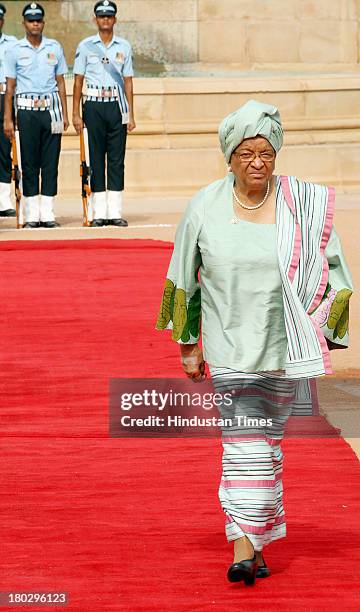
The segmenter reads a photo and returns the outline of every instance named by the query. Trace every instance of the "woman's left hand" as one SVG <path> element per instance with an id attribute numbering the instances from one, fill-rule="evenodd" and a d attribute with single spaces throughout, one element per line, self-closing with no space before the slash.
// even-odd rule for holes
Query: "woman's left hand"
<path id="1" fill-rule="evenodd" d="M 205 380 L 207 376 L 205 370 L 205 362 L 203 356 L 202 349 L 197 345 L 181 345 L 181 360 L 184 371 L 188 377 L 195 382 L 201 382 Z"/>

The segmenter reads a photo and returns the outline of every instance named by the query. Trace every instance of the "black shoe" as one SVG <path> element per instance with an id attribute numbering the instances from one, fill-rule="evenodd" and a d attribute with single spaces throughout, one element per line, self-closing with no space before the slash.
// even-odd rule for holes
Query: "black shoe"
<path id="1" fill-rule="evenodd" d="M 40 222 L 40 227 L 47 228 L 55 228 L 60 227 L 60 224 L 55 221 L 49 221 L 45 222 Z"/>
<path id="2" fill-rule="evenodd" d="M 109 226 L 110 225 L 121 227 L 127 227 L 128 225 L 128 223 L 125 219 L 121 218 L 117 218 L 115 219 L 110 219 L 108 222 Z"/>
<path id="3" fill-rule="evenodd" d="M 103 219 L 94 219 L 91 224 L 92 227 L 101 227 L 106 225 L 106 221 Z"/>
<path id="4" fill-rule="evenodd" d="M 23 228 L 33 229 L 41 227 L 39 222 L 26 222 L 23 226 Z"/>
<path id="5" fill-rule="evenodd" d="M 270 576 L 271 574 L 270 570 L 267 566 L 265 561 L 263 557 L 263 565 L 257 567 L 256 576 L 256 578 L 265 578 Z"/>
<path id="6" fill-rule="evenodd" d="M 241 582 L 243 579 L 246 585 L 252 585 L 255 583 L 257 571 L 257 564 L 256 555 L 255 553 L 253 559 L 247 559 L 237 563 L 233 563 L 228 570 L 227 577 L 230 582 Z"/>
<path id="7" fill-rule="evenodd" d="M 0 211 L 0 217 L 15 217 L 16 215 L 16 211 L 13 209 L 5 209 L 7 210 Z"/>

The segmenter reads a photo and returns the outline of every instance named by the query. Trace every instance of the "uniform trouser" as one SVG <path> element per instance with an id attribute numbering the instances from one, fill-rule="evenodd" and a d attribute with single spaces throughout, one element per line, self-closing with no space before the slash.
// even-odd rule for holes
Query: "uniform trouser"
<path id="1" fill-rule="evenodd" d="M 261 551 L 263 546 L 286 535 L 285 515 L 283 505 L 283 487 L 282 480 L 283 456 L 280 444 L 283 437 L 285 424 L 290 414 L 295 395 L 295 382 L 267 373 L 248 374 L 212 367 L 211 372 L 216 390 L 222 393 L 231 392 L 233 399 L 231 406 L 219 407 L 222 418 L 230 419 L 233 425 L 222 428 L 222 437 L 223 451 L 222 466 L 223 470 L 219 490 L 220 503 L 225 513 L 225 531 L 228 542 L 247 535 L 256 550 Z"/>
<path id="2" fill-rule="evenodd" d="M 91 180 L 91 191 L 96 192 L 113 191 L 118 192 L 124 190 L 124 167 L 127 133 L 127 126 L 122 124 L 121 114 L 118 102 L 98 102 L 86 101 L 84 105 L 83 114 L 84 121 L 88 131 L 90 162 L 92 171 Z"/>
<path id="3" fill-rule="evenodd" d="M 0 183 L 10 183 L 11 181 L 12 166 L 11 153 L 11 142 L 5 137 L 3 129 L 4 107 L 5 95 L 0 95 Z"/>
<path id="4" fill-rule="evenodd" d="M 25 197 L 31 197 L 41 194 L 45 196 L 54 197 L 57 193 L 58 168 L 61 145 L 61 134 L 52 134 L 51 129 L 51 119 L 49 111 L 18 110 L 17 117 L 17 121 L 20 137 L 23 189 L 23 193 Z M 39 186 L 40 180 L 40 172 L 41 174 L 41 191 Z"/>

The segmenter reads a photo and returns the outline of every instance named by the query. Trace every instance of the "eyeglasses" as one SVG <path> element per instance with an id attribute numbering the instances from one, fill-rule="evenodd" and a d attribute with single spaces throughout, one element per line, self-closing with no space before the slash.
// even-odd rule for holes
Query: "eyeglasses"
<path id="1" fill-rule="evenodd" d="M 232 155 L 238 160 L 242 163 L 250 163 L 254 161 L 258 156 L 264 164 L 269 163 L 275 160 L 275 156 L 272 152 L 253 153 L 247 152 L 241 153 L 243 152 L 234 152 Z"/>

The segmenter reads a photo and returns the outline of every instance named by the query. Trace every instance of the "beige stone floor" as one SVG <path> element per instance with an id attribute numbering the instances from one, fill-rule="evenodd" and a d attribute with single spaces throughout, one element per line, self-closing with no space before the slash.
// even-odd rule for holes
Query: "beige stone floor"
<path id="1" fill-rule="evenodd" d="M 119 238 L 123 239 L 140 238 L 173 241 L 177 223 L 190 197 L 176 197 L 172 196 L 150 197 L 139 195 L 124 197 L 124 215 L 129 221 L 129 228 L 82 228 L 81 223 L 81 201 L 76 196 L 58 199 L 56 206 L 57 219 L 61 224 L 61 228 L 53 230 L 16 230 L 14 220 L 0 219 L 0 240 L 54 240 L 104 238 Z M 351 348 L 345 351 L 336 351 L 332 353 L 334 376 L 319 379 L 318 384 L 321 412 L 325 414 L 333 425 L 341 428 L 342 434 L 360 458 L 360 324 L 360 300 L 357 293 L 352 299 L 351 312 Z M 345 253 L 354 278 L 355 288 L 360 286 L 359 230 L 360 224 L 360 194 L 338 194 L 336 205 L 335 225 L 341 237 Z"/>
<path id="2" fill-rule="evenodd" d="M 145 238 L 169 241 L 173 240 L 177 223 L 188 201 L 188 197 L 148 197 L 139 196 L 124 198 L 124 216 L 129 222 L 129 228 L 117 228 L 113 227 L 99 228 L 82 228 L 82 206 L 80 198 L 72 197 L 57 199 L 56 208 L 57 221 L 61 224 L 61 228 L 50 230 L 41 229 L 31 230 L 15 230 L 15 219 L 0 219 L 0 240 L 36 240 L 40 239 L 51 240 L 101 238 Z"/>

